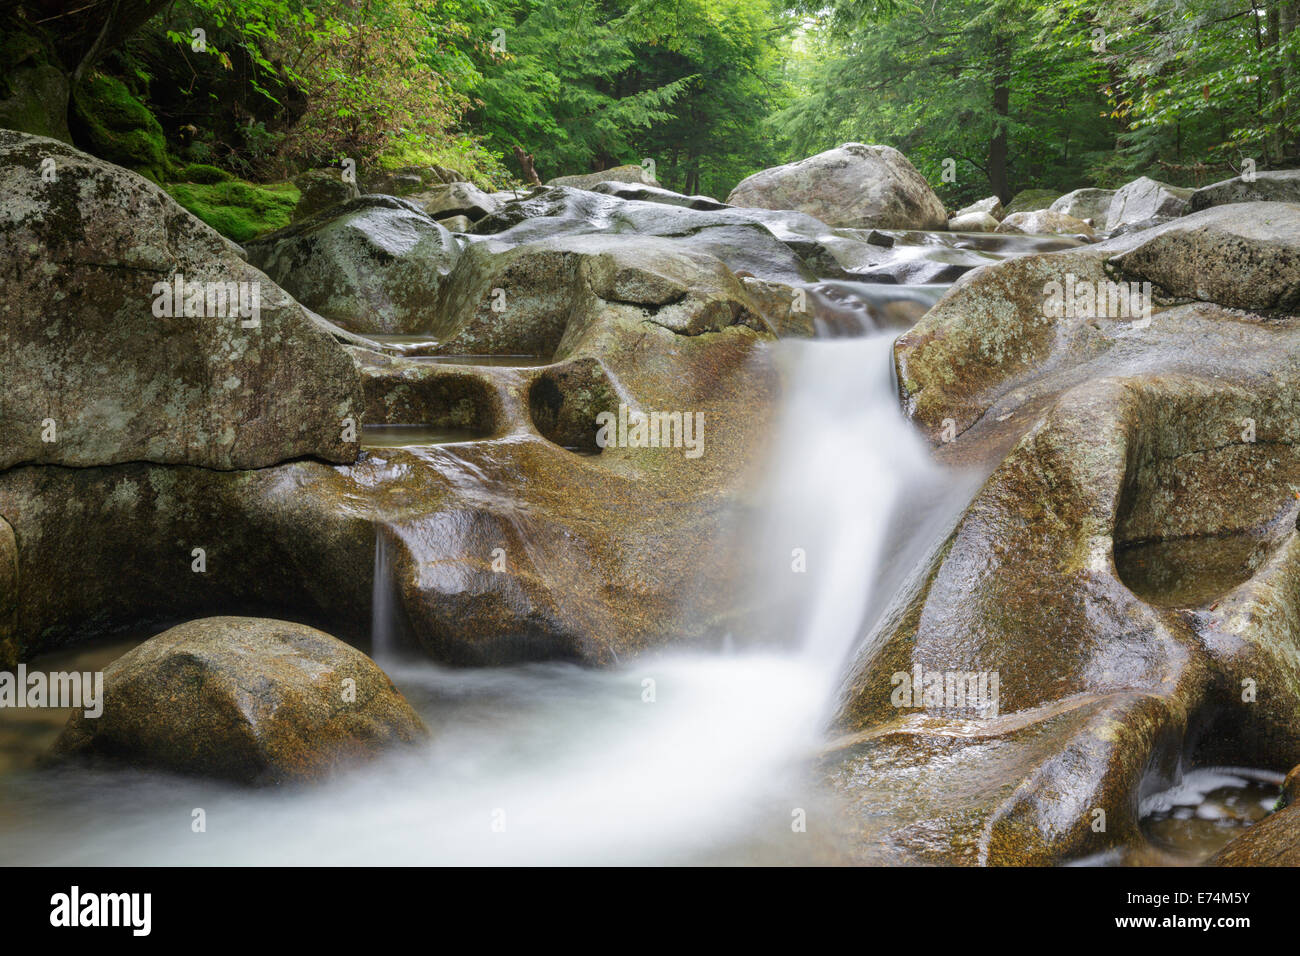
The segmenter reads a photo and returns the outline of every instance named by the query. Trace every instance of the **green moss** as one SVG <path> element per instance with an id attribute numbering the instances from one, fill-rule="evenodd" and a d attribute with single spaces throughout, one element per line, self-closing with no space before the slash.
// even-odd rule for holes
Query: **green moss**
<path id="1" fill-rule="evenodd" d="M 480 188 L 490 191 L 515 182 L 513 178 L 503 165 L 500 156 L 492 153 L 472 138 L 462 138 L 458 140 L 438 143 L 427 140 L 415 141 L 400 141 L 392 145 L 378 159 L 378 165 L 390 171 L 406 167 L 427 167 L 438 166 L 455 171 Z"/>
<path id="2" fill-rule="evenodd" d="M 0 36 L 0 62 L 6 65 L 0 76 L 0 127 L 69 141 L 70 137 L 67 124 L 68 80 L 39 41 L 29 36 L 14 34 L 7 37 Z"/>
<path id="3" fill-rule="evenodd" d="M 173 178 L 178 182 L 201 184 L 213 184 L 230 181 L 235 179 L 234 175 L 213 165 L 201 163 L 191 163 L 181 168 Z"/>
<path id="4" fill-rule="evenodd" d="M 1007 215 L 1019 212 L 1035 211 L 1048 208 L 1053 202 L 1063 194 L 1059 190 L 1045 189 L 1026 189 L 1016 194 L 1004 210 Z"/>
<path id="5" fill-rule="evenodd" d="M 99 74 L 82 83 L 73 93 L 74 140 L 89 152 L 106 160 L 133 170 L 159 183 L 165 180 L 168 170 L 165 138 L 161 125 L 145 105 L 117 78 Z"/>
<path id="6" fill-rule="evenodd" d="M 237 242 L 245 242 L 260 235 L 288 225 L 292 211 L 299 199 L 299 190 L 290 183 L 259 185 L 235 179 L 212 183 L 175 183 L 164 187 L 177 202 L 223 235 Z"/>

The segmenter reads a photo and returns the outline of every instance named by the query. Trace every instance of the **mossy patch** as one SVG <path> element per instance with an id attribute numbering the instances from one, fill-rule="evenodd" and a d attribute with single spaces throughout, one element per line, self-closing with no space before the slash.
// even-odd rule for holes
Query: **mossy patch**
<path id="1" fill-rule="evenodd" d="M 210 185 L 218 183 L 230 181 L 236 178 L 233 174 L 213 165 L 202 163 L 191 163 L 182 167 L 173 178 L 178 182 Z"/>
<path id="2" fill-rule="evenodd" d="M 69 86 L 67 78 L 40 42 L 29 36 L 16 34 L 0 38 L 0 62 L 6 65 L 0 76 L 0 127 L 68 141 L 70 137 L 67 121 Z"/>
<path id="3" fill-rule="evenodd" d="M 226 237 L 241 243 L 288 225 L 293 210 L 299 200 L 300 192 L 291 182 L 259 185 L 236 179 L 211 183 L 174 183 L 164 187 L 177 202 Z"/>
<path id="4" fill-rule="evenodd" d="M 168 166 L 165 137 L 161 125 L 149 109 L 119 79 L 101 74 L 85 81 L 72 93 L 73 137 L 77 144 L 98 157 L 133 170 L 160 184 L 167 178 Z"/>

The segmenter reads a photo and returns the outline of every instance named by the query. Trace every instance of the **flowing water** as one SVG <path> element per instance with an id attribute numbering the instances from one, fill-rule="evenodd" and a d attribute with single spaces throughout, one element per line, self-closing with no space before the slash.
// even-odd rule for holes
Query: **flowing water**
<path id="1" fill-rule="evenodd" d="M 906 553 L 916 534 L 896 520 L 919 487 L 954 489 L 953 514 L 970 491 L 968 482 L 947 480 L 899 414 L 891 384 L 890 337 L 775 344 L 791 394 L 765 494 L 763 545 L 770 557 L 755 594 L 788 598 L 780 633 L 736 634 L 721 652 L 665 653 L 601 672 L 560 664 L 484 670 L 450 670 L 396 655 L 387 538 L 376 537 L 375 650 L 392 678 L 434 731 L 428 748 L 386 758 L 314 787 L 251 791 L 154 773 L 61 768 L 12 772 L 0 803 L 0 860 L 86 863 L 642 863 L 834 861 L 833 802 L 809 774 L 847 657 L 862 632 L 884 559 Z M 206 811 L 207 832 L 191 833 L 191 812 L 199 806 Z M 807 833 L 791 827 L 800 814 L 807 818 Z M 805 556 L 805 570 L 794 570 L 796 549 Z"/>

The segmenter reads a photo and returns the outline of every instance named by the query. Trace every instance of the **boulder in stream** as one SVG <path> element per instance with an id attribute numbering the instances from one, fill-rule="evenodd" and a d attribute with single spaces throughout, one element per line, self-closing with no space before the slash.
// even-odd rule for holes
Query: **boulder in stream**
<path id="1" fill-rule="evenodd" d="M 309 308 L 354 332 L 401 333 L 425 331 L 435 318 L 434 306 L 439 288 L 460 255 L 460 243 L 421 208 L 410 201 L 383 195 L 365 195 L 327 209 L 315 216 L 249 242 L 245 247 L 251 260 Z"/>
<path id="2" fill-rule="evenodd" d="M 1055 234 L 1078 235 L 1093 239 L 1095 234 L 1092 228 L 1086 223 L 1069 215 L 1048 209 L 1025 212 L 1015 212 L 1006 216 L 996 229 L 999 233 L 1022 234 Z"/>
<path id="3" fill-rule="evenodd" d="M 982 211 L 955 214 L 948 222 L 948 230 L 958 232 L 997 232 L 999 227 L 999 220 L 989 213 Z"/>
<path id="4" fill-rule="evenodd" d="M 1053 212 L 1060 213 L 1090 222 L 1094 226 L 1105 226 L 1107 213 L 1116 190 L 1093 188 L 1081 188 L 1066 194 L 1053 201 L 1049 209 Z"/>
<path id="5" fill-rule="evenodd" d="M 364 654 L 319 630 L 290 622 L 244 617 L 212 617 L 184 623 L 146 641 L 104 669 L 103 712 L 97 718 L 75 713 L 53 748 L 59 757 L 92 757 L 261 785 L 314 780 L 354 763 L 427 738 L 428 729 L 386 675 Z"/>
<path id="6" fill-rule="evenodd" d="M 1257 171 L 1250 180 L 1239 176 L 1197 189 L 1190 198 L 1190 210 L 1197 211 L 1219 205 L 1261 201 L 1300 203 L 1300 169 L 1280 170 Z"/>
<path id="7" fill-rule="evenodd" d="M 1233 234 L 1235 214 L 1224 212 L 1218 237 L 1207 221 L 1181 234 L 1172 225 L 1073 250 L 1009 260 L 968 274 L 894 346 L 907 410 L 931 437 L 941 458 L 993 469 L 946 538 L 903 586 L 873 633 L 865 636 L 838 724 L 842 734 L 825 758 L 826 779 L 860 812 L 857 829 L 863 858 L 879 862 L 990 864 L 1052 863 L 1141 851 L 1140 795 L 1170 786 L 1182 764 L 1288 767 L 1300 760 L 1300 701 L 1286 692 L 1242 700 L 1243 681 L 1280 689 L 1300 682 L 1295 649 L 1299 571 L 1300 377 L 1300 316 L 1264 315 L 1201 301 L 1164 307 L 1133 288 L 1120 262 L 1154 236 L 1168 243 L 1250 242 Z M 1295 248 L 1285 230 L 1273 230 L 1279 256 Z"/>
<path id="8" fill-rule="evenodd" d="M 1104 231 L 1111 233 L 1123 231 L 1135 231 L 1152 227 L 1183 215 L 1191 210 L 1190 201 L 1193 189 L 1174 186 L 1145 177 L 1140 177 L 1115 191 L 1108 205 L 1105 218 Z"/>
<path id="9" fill-rule="evenodd" d="M 925 179 L 900 151 L 887 146 L 849 143 L 794 163 L 766 169 L 741 181 L 726 199 L 731 205 L 803 212 L 833 226 L 890 229 L 946 230 L 947 217 L 942 204 Z"/>
<path id="10" fill-rule="evenodd" d="M 1022 212 L 1029 212 L 1047 209 L 1063 194 L 1056 190 L 1038 188 L 1024 189 L 1015 195 L 1010 202 L 1006 204 L 1004 211 L 1006 215 Z"/>
<path id="11" fill-rule="evenodd" d="M 602 183 L 613 182 L 639 184 L 658 186 L 656 178 L 646 169 L 640 165 L 626 164 L 590 173 L 559 176 L 548 180 L 546 185 L 583 189 L 590 189 Z"/>

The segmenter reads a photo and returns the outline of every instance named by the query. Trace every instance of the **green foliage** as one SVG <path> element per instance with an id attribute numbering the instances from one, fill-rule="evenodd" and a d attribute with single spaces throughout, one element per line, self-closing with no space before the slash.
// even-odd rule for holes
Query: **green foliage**
<path id="1" fill-rule="evenodd" d="M 289 224 L 292 211 L 299 200 L 299 190 L 290 183 L 259 185 L 235 179 L 228 179 L 213 183 L 174 183 L 164 187 L 178 203 L 226 237 L 238 242 L 244 242 Z"/>
<path id="2" fill-rule="evenodd" d="M 888 143 L 907 154 L 952 208 L 999 190 L 999 177 L 1003 177 L 1003 198 L 1030 186 L 1071 188 L 1085 178 L 1085 155 L 1113 146 L 1113 134 L 1103 118 L 1103 64 L 1066 49 L 1041 47 L 1032 18 L 1036 5 L 1023 0 L 937 0 L 920 6 L 845 4 L 829 17 L 810 19 L 796 70 L 801 97 L 774 118 L 774 126 L 793 143 L 795 153 L 808 154 L 848 141 Z M 1006 142 L 999 155 L 999 136 Z"/>
<path id="3" fill-rule="evenodd" d="M 1118 134 L 1118 160 L 1129 172 L 1156 166 L 1171 181 L 1194 184 L 1236 172 L 1248 157 L 1261 167 L 1296 158 L 1300 128 L 1296 85 L 1300 38 L 1295 29 L 1300 10 L 1298 0 L 1104 0 L 1100 3 L 1060 0 L 1042 9 L 1039 18 L 1047 27 L 1047 39 L 1061 48 L 1086 49 L 1107 68 L 1107 82 L 1102 85 Z"/>
<path id="4" fill-rule="evenodd" d="M 360 168 L 436 165 L 456 170 L 486 189 L 507 185 L 532 162 L 543 179 L 653 160 L 659 180 L 673 189 L 724 196 L 738 180 L 757 170 L 854 140 L 892 144 L 907 154 L 952 208 L 996 191 L 1006 199 L 1027 188 L 1115 187 L 1141 174 L 1189 185 L 1233 173 L 1249 158 L 1262 168 L 1300 159 L 1298 0 L 564 0 L 174 0 L 132 40 L 105 57 L 74 93 L 73 135 L 83 147 L 159 180 L 182 178 L 220 186 L 215 169 L 253 180 L 289 178 L 303 169 L 354 160 Z M 0 78 L 0 100 L 14 92 L 9 112 L 31 113 L 34 89 L 54 89 L 61 76 L 33 72 L 31 44 L 15 32 L 0 42 L 13 70 Z M 191 165 L 168 177 L 169 151 Z"/>

